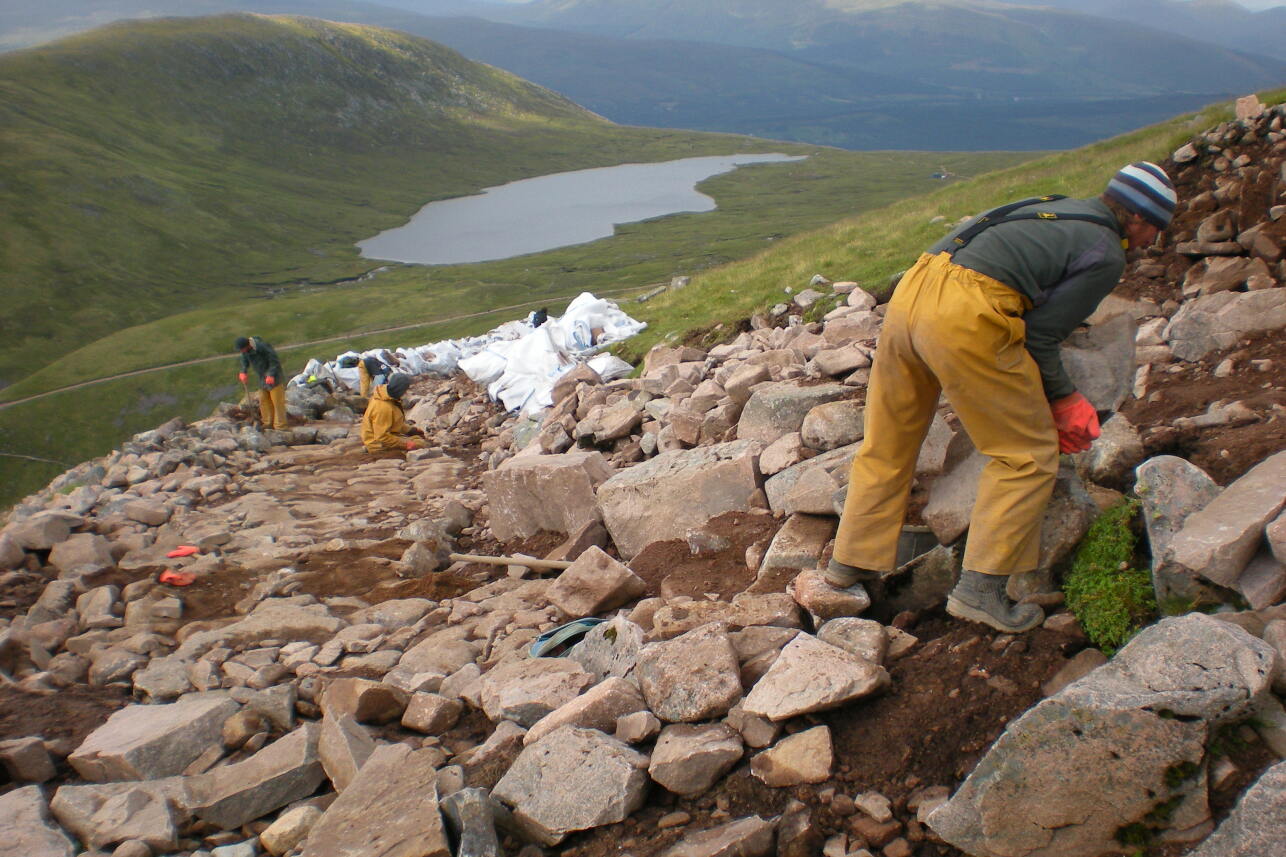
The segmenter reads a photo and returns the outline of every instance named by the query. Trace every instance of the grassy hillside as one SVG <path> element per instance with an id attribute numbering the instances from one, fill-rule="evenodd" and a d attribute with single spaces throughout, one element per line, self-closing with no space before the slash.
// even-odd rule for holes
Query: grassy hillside
<path id="1" fill-rule="evenodd" d="M 618 347 L 623 357 L 634 361 L 659 342 L 699 340 L 703 331 L 711 342 L 721 338 L 735 322 L 782 300 L 784 287 L 800 288 L 818 272 L 834 280 L 854 280 L 876 294 L 886 289 L 890 276 L 910 266 L 922 251 L 944 235 L 945 224 L 931 222 L 940 215 L 949 223 L 1013 199 L 1049 193 L 1082 196 L 1098 195 L 1113 172 L 1124 164 L 1143 159 L 1162 161 L 1195 132 L 1229 119 L 1233 113 L 1231 104 L 1221 104 L 1081 149 L 1051 155 L 840 221 L 826 228 L 788 239 L 766 252 L 698 276 L 688 288 L 648 302 L 638 310 L 638 318 L 649 322 L 649 329 Z M 1265 103 L 1276 103 L 1286 98 L 1286 88 L 1260 94 Z"/>
<path id="2" fill-rule="evenodd" d="M 975 175 L 1023 160 L 1026 154 L 859 153 L 777 145 L 773 148 L 812 153 L 806 162 L 760 165 L 715 177 L 698 186 L 720 206 L 712 213 L 670 217 L 618 227 L 616 236 L 598 242 L 483 264 L 436 267 L 400 266 L 358 286 L 302 289 L 272 298 L 231 301 L 174 315 L 119 331 L 74 351 L 0 393 L 0 508 L 46 483 L 66 466 L 12 456 L 32 456 L 70 464 L 104 453 L 129 435 L 179 413 L 191 419 L 208 413 L 212 401 L 231 394 L 227 381 L 236 370 L 229 347 L 233 337 L 253 331 L 279 346 L 289 372 L 299 369 L 309 356 L 328 358 L 346 348 L 409 345 L 482 332 L 542 304 L 556 313 L 582 289 L 623 298 L 678 274 L 692 274 L 750 256 L 793 235 L 940 185 L 931 175 L 941 167 L 963 175 Z M 154 373 L 87 387 L 4 408 L 3 401 L 122 372 L 214 355 L 216 363 Z M 362 333 L 410 323 L 421 326 L 392 333 Z M 329 337 L 327 344 L 300 348 L 282 346 Z M 453 323 L 442 319 L 506 308 Z"/>
<path id="3" fill-rule="evenodd" d="M 7 309 L 0 325 L 0 403 L 127 371 L 225 354 L 233 337 L 254 331 L 281 346 L 325 338 L 338 341 L 314 351 L 292 350 L 292 359 L 333 354 L 372 331 L 422 320 L 421 328 L 372 338 L 380 344 L 414 343 L 486 329 L 518 312 L 441 322 L 530 301 L 555 305 L 581 291 L 636 289 L 753 254 L 773 241 L 933 187 L 938 167 L 968 175 L 1020 161 L 1025 155 L 860 154 L 729 136 L 616 126 L 541 88 L 411 35 L 305 19 L 241 16 L 132 22 L 0 58 L 0 202 L 0 297 Z M 394 265 L 371 278 L 355 279 L 383 265 L 359 257 L 353 242 L 402 222 L 426 202 L 526 176 L 617 163 L 772 150 L 811 155 L 801 164 L 762 165 L 715 178 L 703 187 L 721 206 L 715 214 L 674 217 L 625 226 L 610 240 L 493 263 L 433 268 Z M 166 411 L 192 417 L 205 413 L 221 370 L 205 364 L 96 386 L 0 409 L 0 503 L 38 486 L 68 463 L 101 454 Z"/>
<path id="4" fill-rule="evenodd" d="M 354 242 L 398 223 L 425 202 L 513 179 L 567 169 L 749 149 L 745 141 L 617 127 L 550 92 L 422 39 L 371 28 L 298 19 L 238 15 L 207 19 L 169 19 L 116 25 L 32 50 L 0 56 L 0 302 L 0 384 L 12 383 L 63 354 L 114 331 L 195 306 L 354 277 L 376 266 L 358 257 Z"/>

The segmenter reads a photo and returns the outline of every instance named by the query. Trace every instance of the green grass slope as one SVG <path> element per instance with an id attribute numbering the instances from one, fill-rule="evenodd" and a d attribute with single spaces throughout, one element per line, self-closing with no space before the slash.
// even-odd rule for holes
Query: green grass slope
<path id="1" fill-rule="evenodd" d="M 191 419 L 208 414 L 212 402 L 233 395 L 234 356 L 229 353 L 231 338 L 251 331 L 265 337 L 282 351 L 287 371 L 298 371 L 309 356 L 327 358 L 347 348 L 410 345 L 479 333 L 543 304 L 557 314 L 582 289 L 622 299 L 677 274 L 690 274 L 748 257 L 791 236 L 941 185 L 930 176 L 941 167 L 963 175 L 975 175 L 1026 159 L 1026 154 L 859 153 L 772 144 L 769 148 L 811 152 L 807 161 L 753 166 L 709 179 L 698 187 L 717 201 L 716 212 L 679 215 L 618 227 L 611 239 L 483 264 L 435 267 L 399 266 L 357 286 L 313 287 L 266 299 L 225 301 L 112 333 L 64 356 L 0 394 L 0 508 L 41 486 L 68 466 L 107 451 L 132 434 L 179 414 Z M 214 356 L 216 362 L 105 382 L 6 407 L 2 402 L 124 372 Z M 677 157 L 690 134 L 658 135 L 658 145 L 669 139 Z M 389 333 L 371 331 L 410 324 L 416 326 Z M 303 348 L 290 345 L 320 339 L 328 342 Z"/>
<path id="2" fill-rule="evenodd" d="M 201 19 L 167 19 L 118 25 L 0 59 L 0 299 L 7 308 L 0 325 L 0 404 L 121 373 L 226 354 L 233 336 L 254 332 L 284 348 L 292 365 L 360 344 L 408 344 L 481 331 L 518 314 L 516 304 L 563 302 L 581 291 L 633 290 L 754 254 L 775 241 L 934 187 L 935 169 L 970 175 L 1027 159 L 1027 154 L 855 153 L 732 136 L 616 126 L 555 95 L 427 41 L 389 31 L 303 19 L 240 15 Z M 531 175 L 620 163 L 775 150 L 811 156 L 802 163 L 761 165 L 714 178 L 701 187 L 718 202 L 719 211 L 623 225 L 612 239 L 498 262 L 446 267 L 390 266 L 372 278 L 354 279 L 384 265 L 358 257 L 355 241 L 402 222 L 426 202 Z M 99 454 L 169 415 L 203 416 L 229 368 L 202 364 L 118 380 L 0 408 L 0 504 L 42 485 L 64 466 Z M 289 348 L 323 338 L 325 346 Z M 408 325 L 394 335 L 373 332 Z"/>
<path id="3" fill-rule="evenodd" d="M 399 223 L 423 203 L 513 179 L 566 169 L 666 158 L 695 149 L 733 151 L 736 143 L 616 127 L 555 94 L 430 42 L 385 30 L 304 19 L 238 15 L 204 19 L 168 19 L 115 25 L 36 49 L 0 56 L 0 303 L 0 385 L 13 383 L 61 355 L 114 331 L 196 306 L 361 275 L 376 265 L 359 257 L 353 242 Z"/>
<path id="4" fill-rule="evenodd" d="M 910 198 L 786 240 L 761 254 L 700 275 L 685 290 L 669 293 L 640 307 L 636 315 L 651 326 L 617 348 L 625 359 L 637 360 L 656 343 L 692 340 L 718 341 L 740 320 L 783 299 L 785 288 L 799 289 L 817 272 L 833 280 L 853 280 L 876 294 L 886 289 L 890 276 L 906 268 L 956 220 L 1014 199 L 1048 193 L 1076 196 L 1096 196 L 1119 166 L 1141 159 L 1161 161 L 1193 134 L 1232 117 L 1232 104 L 1221 104 L 1073 151 L 1055 154 L 945 187 L 933 193 Z M 1286 89 L 1260 94 L 1265 103 L 1276 103 L 1286 98 Z"/>

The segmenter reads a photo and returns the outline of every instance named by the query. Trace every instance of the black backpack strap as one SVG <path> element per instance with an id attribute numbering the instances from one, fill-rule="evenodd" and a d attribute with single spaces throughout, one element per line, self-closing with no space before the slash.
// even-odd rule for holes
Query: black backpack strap
<path id="1" fill-rule="evenodd" d="M 951 255 L 969 244 L 978 234 L 991 227 L 1004 223 L 1025 220 L 1070 220 L 1094 223 L 1103 226 L 1119 236 L 1119 227 L 1115 221 L 1098 215 L 1074 213 L 1059 213 L 1043 211 L 1012 213 L 1021 208 L 1040 203 L 1065 199 L 1063 195 L 1050 195 L 1013 202 L 987 212 L 953 239 L 953 246 L 946 251 Z"/>

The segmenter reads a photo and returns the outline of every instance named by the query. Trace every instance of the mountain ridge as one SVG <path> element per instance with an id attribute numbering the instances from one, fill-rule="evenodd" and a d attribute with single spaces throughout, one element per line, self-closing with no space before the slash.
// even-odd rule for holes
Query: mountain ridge
<path id="1" fill-rule="evenodd" d="M 444 0 L 403 0 L 394 7 L 347 0 L 186 0 L 103 0 L 96 6 L 131 15 L 167 10 L 166 3 L 189 14 L 242 5 L 263 12 L 301 13 L 390 27 L 447 44 L 469 56 L 554 89 L 602 115 L 620 123 L 745 134 L 861 149 L 971 150 L 1071 148 L 1286 79 L 1286 63 L 1261 57 L 1249 57 L 1134 25 L 1003 3 L 941 6 L 949 12 L 906 20 L 904 4 L 866 3 L 863 8 L 882 7 L 862 18 L 865 35 L 858 40 L 813 50 L 748 48 L 702 41 L 641 38 L 637 32 L 615 35 L 558 29 L 558 21 L 533 19 L 541 8 Z M 32 24 L 40 12 L 0 12 L 0 45 L 24 38 L 18 23 Z M 705 3 L 705 27 L 725 31 L 715 12 L 745 4 Z M 916 44 L 933 62 L 909 61 L 907 44 Z M 1061 35 L 1049 21 L 1076 21 L 1078 30 Z M 407 9 L 438 13 L 465 11 L 477 17 L 429 17 Z M 789 20 L 793 8 L 777 4 L 774 22 Z M 64 0 L 50 0 L 48 19 L 67 8 Z M 917 42 L 908 34 L 908 25 L 928 33 Z M 984 31 L 981 39 L 962 40 L 957 33 Z M 808 38 L 835 38 L 825 30 Z M 950 16 L 949 27 L 933 18 Z"/>

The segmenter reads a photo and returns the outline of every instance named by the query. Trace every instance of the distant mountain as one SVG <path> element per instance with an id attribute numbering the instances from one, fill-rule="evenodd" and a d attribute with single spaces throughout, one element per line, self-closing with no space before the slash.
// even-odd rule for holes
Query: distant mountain
<path id="1" fill-rule="evenodd" d="M 426 37 L 554 90 L 601 115 L 623 124 L 733 132 L 860 149 L 1048 149 L 1074 147 L 1172 116 L 1178 112 L 1286 80 L 1286 63 L 1250 56 L 1141 27 L 1056 10 L 1001 6 L 843 0 L 541 0 L 527 5 L 475 0 L 382 0 L 406 9 L 352 0 L 88 0 L 50 0 L 41 4 L 0 6 L 0 48 L 26 46 L 52 34 L 84 29 L 105 16 L 137 17 L 164 14 L 204 14 L 238 8 L 374 24 Z M 469 12 L 471 17 L 431 17 L 409 10 Z"/>
<path id="2" fill-rule="evenodd" d="M 1050 6 L 1109 19 L 1120 20 L 1245 52 L 1255 53 L 1269 57 L 1281 57 L 1286 50 L 1286 6 L 1279 5 L 1256 12 L 1230 0 L 1036 0 L 1035 5 Z"/>
<path id="3" fill-rule="evenodd" d="M 1263 58 L 1132 24 L 1050 8 L 1023 7 L 970 0 L 678 0 L 537 0 L 500 10 L 508 20 L 626 38 L 677 38 L 774 50 L 831 65 L 903 77 L 962 92 L 1027 96 L 1140 96 L 1174 92 L 1236 92 L 1273 86 L 1286 79 L 1286 64 L 1279 50 Z"/>

